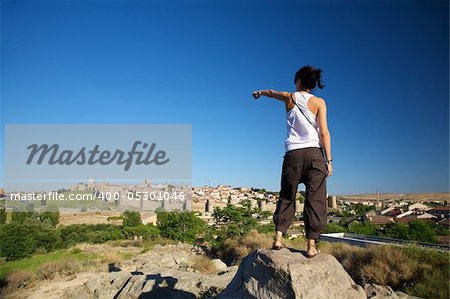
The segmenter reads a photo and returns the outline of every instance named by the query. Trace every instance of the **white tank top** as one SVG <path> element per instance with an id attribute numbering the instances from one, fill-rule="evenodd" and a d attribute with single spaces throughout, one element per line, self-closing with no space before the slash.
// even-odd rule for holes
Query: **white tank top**
<path id="1" fill-rule="evenodd" d="M 297 105 L 286 113 L 287 129 L 287 135 L 285 139 L 285 152 L 295 149 L 310 147 L 321 147 L 320 143 L 319 130 L 315 115 L 309 110 L 307 104 L 309 100 L 313 95 L 309 93 L 296 91 L 293 97 Z M 299 109 L 299 106 L 313 124 L 312 126 Z"/>

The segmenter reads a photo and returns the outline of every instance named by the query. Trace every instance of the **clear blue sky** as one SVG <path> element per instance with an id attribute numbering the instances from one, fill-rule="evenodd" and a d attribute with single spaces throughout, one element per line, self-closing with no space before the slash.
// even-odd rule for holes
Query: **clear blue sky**
<path id="1" fill-rule="evenodd" d="M 351 194 L 371 192 L 449 192 L 449 8 L 448 1 L 422 1 L 232 1 L 228 2 L 102 1 L 1 1 L 1 125 L 15 123 L 123 123 L 192 124 L 193 144 L 193 184 L 229 184 L 233 186 L 251 186 L 278 191 L 284 150 L 285 116 L 283 104 L 273 99 L 252 100 L 252 90 L 269 88 L 294 91 L 293 76 L 300 66 L 311 64 L 323 69 L 326 88 L 315 93 L 327 101 L 335 174 L 327 180 L 329 194 Z M 4 136 L 1 132 L 0 141 L 3 156 Z M 1 175 L 0 186 L 6 178 Z M 0 167 L 5 165 L 2 157 Z"/>

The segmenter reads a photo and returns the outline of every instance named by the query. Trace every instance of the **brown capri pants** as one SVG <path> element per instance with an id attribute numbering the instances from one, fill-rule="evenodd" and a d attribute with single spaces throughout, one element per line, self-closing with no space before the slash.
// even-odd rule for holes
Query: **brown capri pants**
<path id="1" fill-rule="evenodd" d="M 273 217 L 276 231 L 282 231 L 285 236 L 287 231 L 295 215 L 296 195 L 299 183 L 304 183 L 306 188 L 306 192 L 304 208 L 303 212 L 304 216 L 305 230 L 306 238 L 315 240 L 319 239 L 320 233 L 325 229 L 327 222 L 327 197 L 326 185 L 327 169 L 324 157 L 320 148 L 314 147 L 305 148 L 292 150 L 285 153 L 283 162 L 281 180 L 281 189 L 279 197 Z"/>

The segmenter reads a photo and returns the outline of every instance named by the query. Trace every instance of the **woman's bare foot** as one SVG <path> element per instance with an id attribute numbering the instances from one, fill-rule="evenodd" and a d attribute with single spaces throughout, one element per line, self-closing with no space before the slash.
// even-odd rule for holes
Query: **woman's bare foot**
<path id="1" fill-rule="evenodd" d="M 282 237 L 282 233 L 281 231 L 277 231 L 275 236 L 274 238 L 274 242 L 272 246 L 273 249 L 281 249 L 283 246 L 282 241 L 281 243 Z"/>
<path id="2" fill-rule="evenodd" d="M 307 251 L 306 253 L 309 258 L 313 257 L 319 253 L 320 253 L 320 251 L 316 246 L 315 241 L 314 239 L 310 239 L 309 238 L 307 246 L 308 245 Z"/>

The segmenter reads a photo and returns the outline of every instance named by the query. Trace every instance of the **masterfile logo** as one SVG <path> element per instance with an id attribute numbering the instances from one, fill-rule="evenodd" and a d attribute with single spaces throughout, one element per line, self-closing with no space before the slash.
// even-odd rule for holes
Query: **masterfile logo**
<path id="1" fill-rule="evenodd" d="M 156 147 L 156 143 L 149 144 L 141 141 L 135 141 L 130 152 L 125 152 L 117 149 L 113 153 L 107 150 L 103 151 L 99 150 L 100 146 L 98 144 L 91 150 L 86 150 L 86 147 L 82 147 L 79 151 L 75 152 L 71 150 L 64 150 L 60 151 L 60 146 L 56 144 L 50 146 L 47 144 L 38 145 L 34 143 L 26 148 L 30 150 L 30 154 L 26 162 L 28 165 L 32 164 L 35 157 L 37 156 L 35 164 L 41 165 L 46 157 L 48 165 L 70 165 L 75 163 L 78 165 L 83 165 L 87 164 L 92 165 L 98 163 L 101 165 L 107 165 L 115 162 L 119 165 L 124 165 L 124 170 L 128 172 L 133 162 L 133 157 L 136 156 L 135 164 L 139 165 L 143 164 L 148 165 L 152 163 L 156 165 L 162 165 L 170 161 L 170 159 L 164 159 L 166 155 L 166 151 L 158 150 L 155 155 L 152 155 Z M 141 144 L 144 151 L 139 151 L 138 148 Z"/>
<path id="2" fill-rule="evenodd" d="M 191 125 L 48 125 L 14 125 L 5 125 L 6 190 L 22 190 L 21 186 L 27 183 L 43 181 L 58 181 L 65 180 L 72 181 L 92 179 L 103 181 L 116 180 L 142 180 L 147 179 L 172 181 L 177 180 L 190 181 L 192 177 L 192 130 Z"/>

